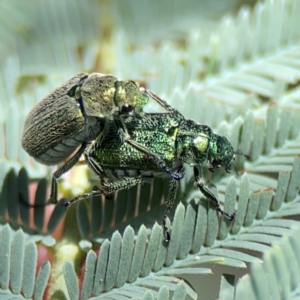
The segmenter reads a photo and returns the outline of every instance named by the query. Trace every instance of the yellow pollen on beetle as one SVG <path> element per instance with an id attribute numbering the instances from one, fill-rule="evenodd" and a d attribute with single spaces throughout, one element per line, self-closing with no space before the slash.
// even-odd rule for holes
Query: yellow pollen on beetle
<path id="1" fill-rule="evenodd" d="M 176 140 L 178 132 L 178 128 L 177 128 L 174 130 L 173 139 Z"/>
<path id="2" fill-rule="evenodd" d="M 199 151 L 204 152 L 205 152 L 208 146 L 208 138 L 205 136 L 199 136 L 193 140 L 195 146 Z"/>

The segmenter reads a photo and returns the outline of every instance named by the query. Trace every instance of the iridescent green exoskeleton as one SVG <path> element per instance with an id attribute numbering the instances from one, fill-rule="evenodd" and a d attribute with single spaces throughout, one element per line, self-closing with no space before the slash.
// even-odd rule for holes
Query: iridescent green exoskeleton
<path id="1" fill-rule="evenodd" d="M 155 97 L 152 93 L 140 87 L 133 81 L 120 81 L 114 76 L 97 73 L 80 73 L 72 78 L 48 95 L 31 110 L 26 119 L 22 139 L 22 145 L 26 152 L 39 162 L 46 165 L 55 165 L 63 163 L 54 173 L 52 178 L 51 195 L 48 203 L 57 203 L 57 179 L 64 173 L 71 169 L 78 161 L 80 157 L 86 150 L 88 144 L 96 139 L 99 148 L 108 133 L 108 121 L 114 122 L 116 131 L 119 135 L 119 139 L 140 151 L 145 152 L 144 147 L 129 137 L 124 120 L 124 116 L 133 118 L 143 118 L 143 108 L 148 101 L 149 96 L 160 103 L 160 99 Z M 166 172 L 170 173 L 164 162 L 157 156 L 153 154 L 154 159 Z"/>
<path id="2" fill-rule="evenodd" d="M 225 212 L 221 209 L 218 201 L 213 193 L 204 184 L 201 178 L 201 169 L 203 165 L 211 164 L 211 171 L 222 166 L 228 173 L 235 157 L 233 147 L 225 137 L 215 134 L 209 126 L 199 124 L 192 120 L 187 120 L 177 111 L 168 107 L 169 113 L 145 114 L 142 119 L 134 118 L 125 119 L 126 127 L 132 140 L 146 148 L 145 152 L 139 151 L 129 144 L 121 142 L 118 136 L 117 128 L 113 122 L 109 123 L 109 130 L 103 141 L 99 145 L 97 140 L 88 147 L 85 152 L 85 158 L 90 168 L 98 174 L 102 184 L 100 190 L 81 195 L 65 203 L 66 207 L 75 202 L 86 198 L 103 194 L 106 195 L 119 190 L 131 188 L 137 184 L 148 182 L 155 177 L 165 177 L 166 173 L 151 158 L 151 153 L 158 155 L 170 170 L 182 177 L 184 173 L 184 163 L 193 167 L 195 184 L 206 197 L 213 200 L 219 212 L 231 219 L 235 218 L 233 214 Z M 166 218 L 174 202 L 179 181 L 171 177 L 167 204 L 167 208 L 163 220 L 166 241 L 170 240 L 170 235 L 165 224 Z"/>

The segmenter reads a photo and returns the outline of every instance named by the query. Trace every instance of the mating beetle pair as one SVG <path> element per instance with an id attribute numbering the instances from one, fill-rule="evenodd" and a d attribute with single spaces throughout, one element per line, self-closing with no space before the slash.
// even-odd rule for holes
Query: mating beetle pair
<path id="1" fill-rule="evenodd" d="M 73 167 L 83 153 L 88 166 L 99 176 L 101 183 L 100 190 L 81 195 L 65 203 L 66 207 L 76 201 L 102 194 L 106 195 L 119 190 L 132 187 L 140 183 L 149 182 L 155 177 L 164 177 L 168 174 L 171 178 L 166 210 L 163 221 L 167 242 L 171 239 L 165 224 L 166 217 L 174 202 L 179 181 L 184 175 L 184 163 L 188 164 L 194 168 L 194 179 L 196 185 L 206 197 L 214 201 L 218 211 L 233 220 L 234 215 L 225 212 L 220 208 L 219 203 L 214 195 L 204 184 L 201 179 L 201 167 L 206 164 L 211 164 L 211 170 L 222 167 L 228 172 L 235 157 L 233 147 L 226 138 L 213 133 L 210 127 L 186 119 L 177 111 L 153 93 L 140 87 L 132 81 L 119 81 L 113 76 L 95 73 L 90 75 L 86 74 L 79 74 L 72 78 L 38 104 L 30 113 L 26 119 L 22 141 L 23 148 L 38 161 L 45 164 L 52 165 L 68 160 L 53 174 L 50 203 L 57 203 L 57 188 L 56 179 Z M 142 111 L 149 97 L 153 99 L 166 109 L 166 113 L 149 114 Z M 79 147 L 74 156 L 70 155 Z"/>
<path id="2" fill-rule="evenodd" d="M 22 140 L 22 145 L 26 152 L 33 157 L 39 162 L 46 165 L 56 165 L 63 162 L 65 163 L 55 171 L 52 178 L 51 193 L 49 203 L 57 203 L 57 179 L 74 166 L 85 151 L 89 143 L 97 138 L 99 145 L 101 140 L 105 137 L 107 129 L 107 120 L 113 120 L 117 125 L 117 129 L 120 133 L 120 137 L 126 142 L 143 151 L 143 147 L 139 147 L 139 145 L 128 136 L 122 115 L 131 116 L 135 115 L 141 117 L 143 113 L 142 109 L 148 101 L 147 91 L 141 88 L 134 81 L 120 81 L 114 76 L 95 73 L 89 75 L 85 73 L 80 73 L 69 80 L 51 93 L 35 106 L 26 118 Z M 154 159 L 169 171 L 160 160 L 157 156 L 153 155 Z"/>

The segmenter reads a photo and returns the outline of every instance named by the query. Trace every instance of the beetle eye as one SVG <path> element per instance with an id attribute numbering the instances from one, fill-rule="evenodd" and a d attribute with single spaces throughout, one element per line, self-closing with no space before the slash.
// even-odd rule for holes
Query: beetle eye
<path id="1" fill-rule="evenodd" d="M 67 95 L 71 97 L 75 97 L 77 88 L 77 86 L 72 87 L 68 92 Z"/>
<path id="2" fill-rule="evenodd" d="M 126 105 L 122 105 L 120 109 L 120 114 L 126 114 L 124 115 L 128 114 L 133 111 L 134 107 L 133 109 L 133 106 L 125 104 Z"/>

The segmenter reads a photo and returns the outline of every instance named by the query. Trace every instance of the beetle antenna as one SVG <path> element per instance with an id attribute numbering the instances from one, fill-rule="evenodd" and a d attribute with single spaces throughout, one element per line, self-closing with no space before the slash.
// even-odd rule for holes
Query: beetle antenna
<path id="1" fill-rule="evenodd" d="M 245 154 L 240 150 L 236 150 L 234 153 L 234 154 L 239 155 L 241 155 L 247 158 L 248 159 L 250 159 L 250 156 L 246 154 Z"/>

